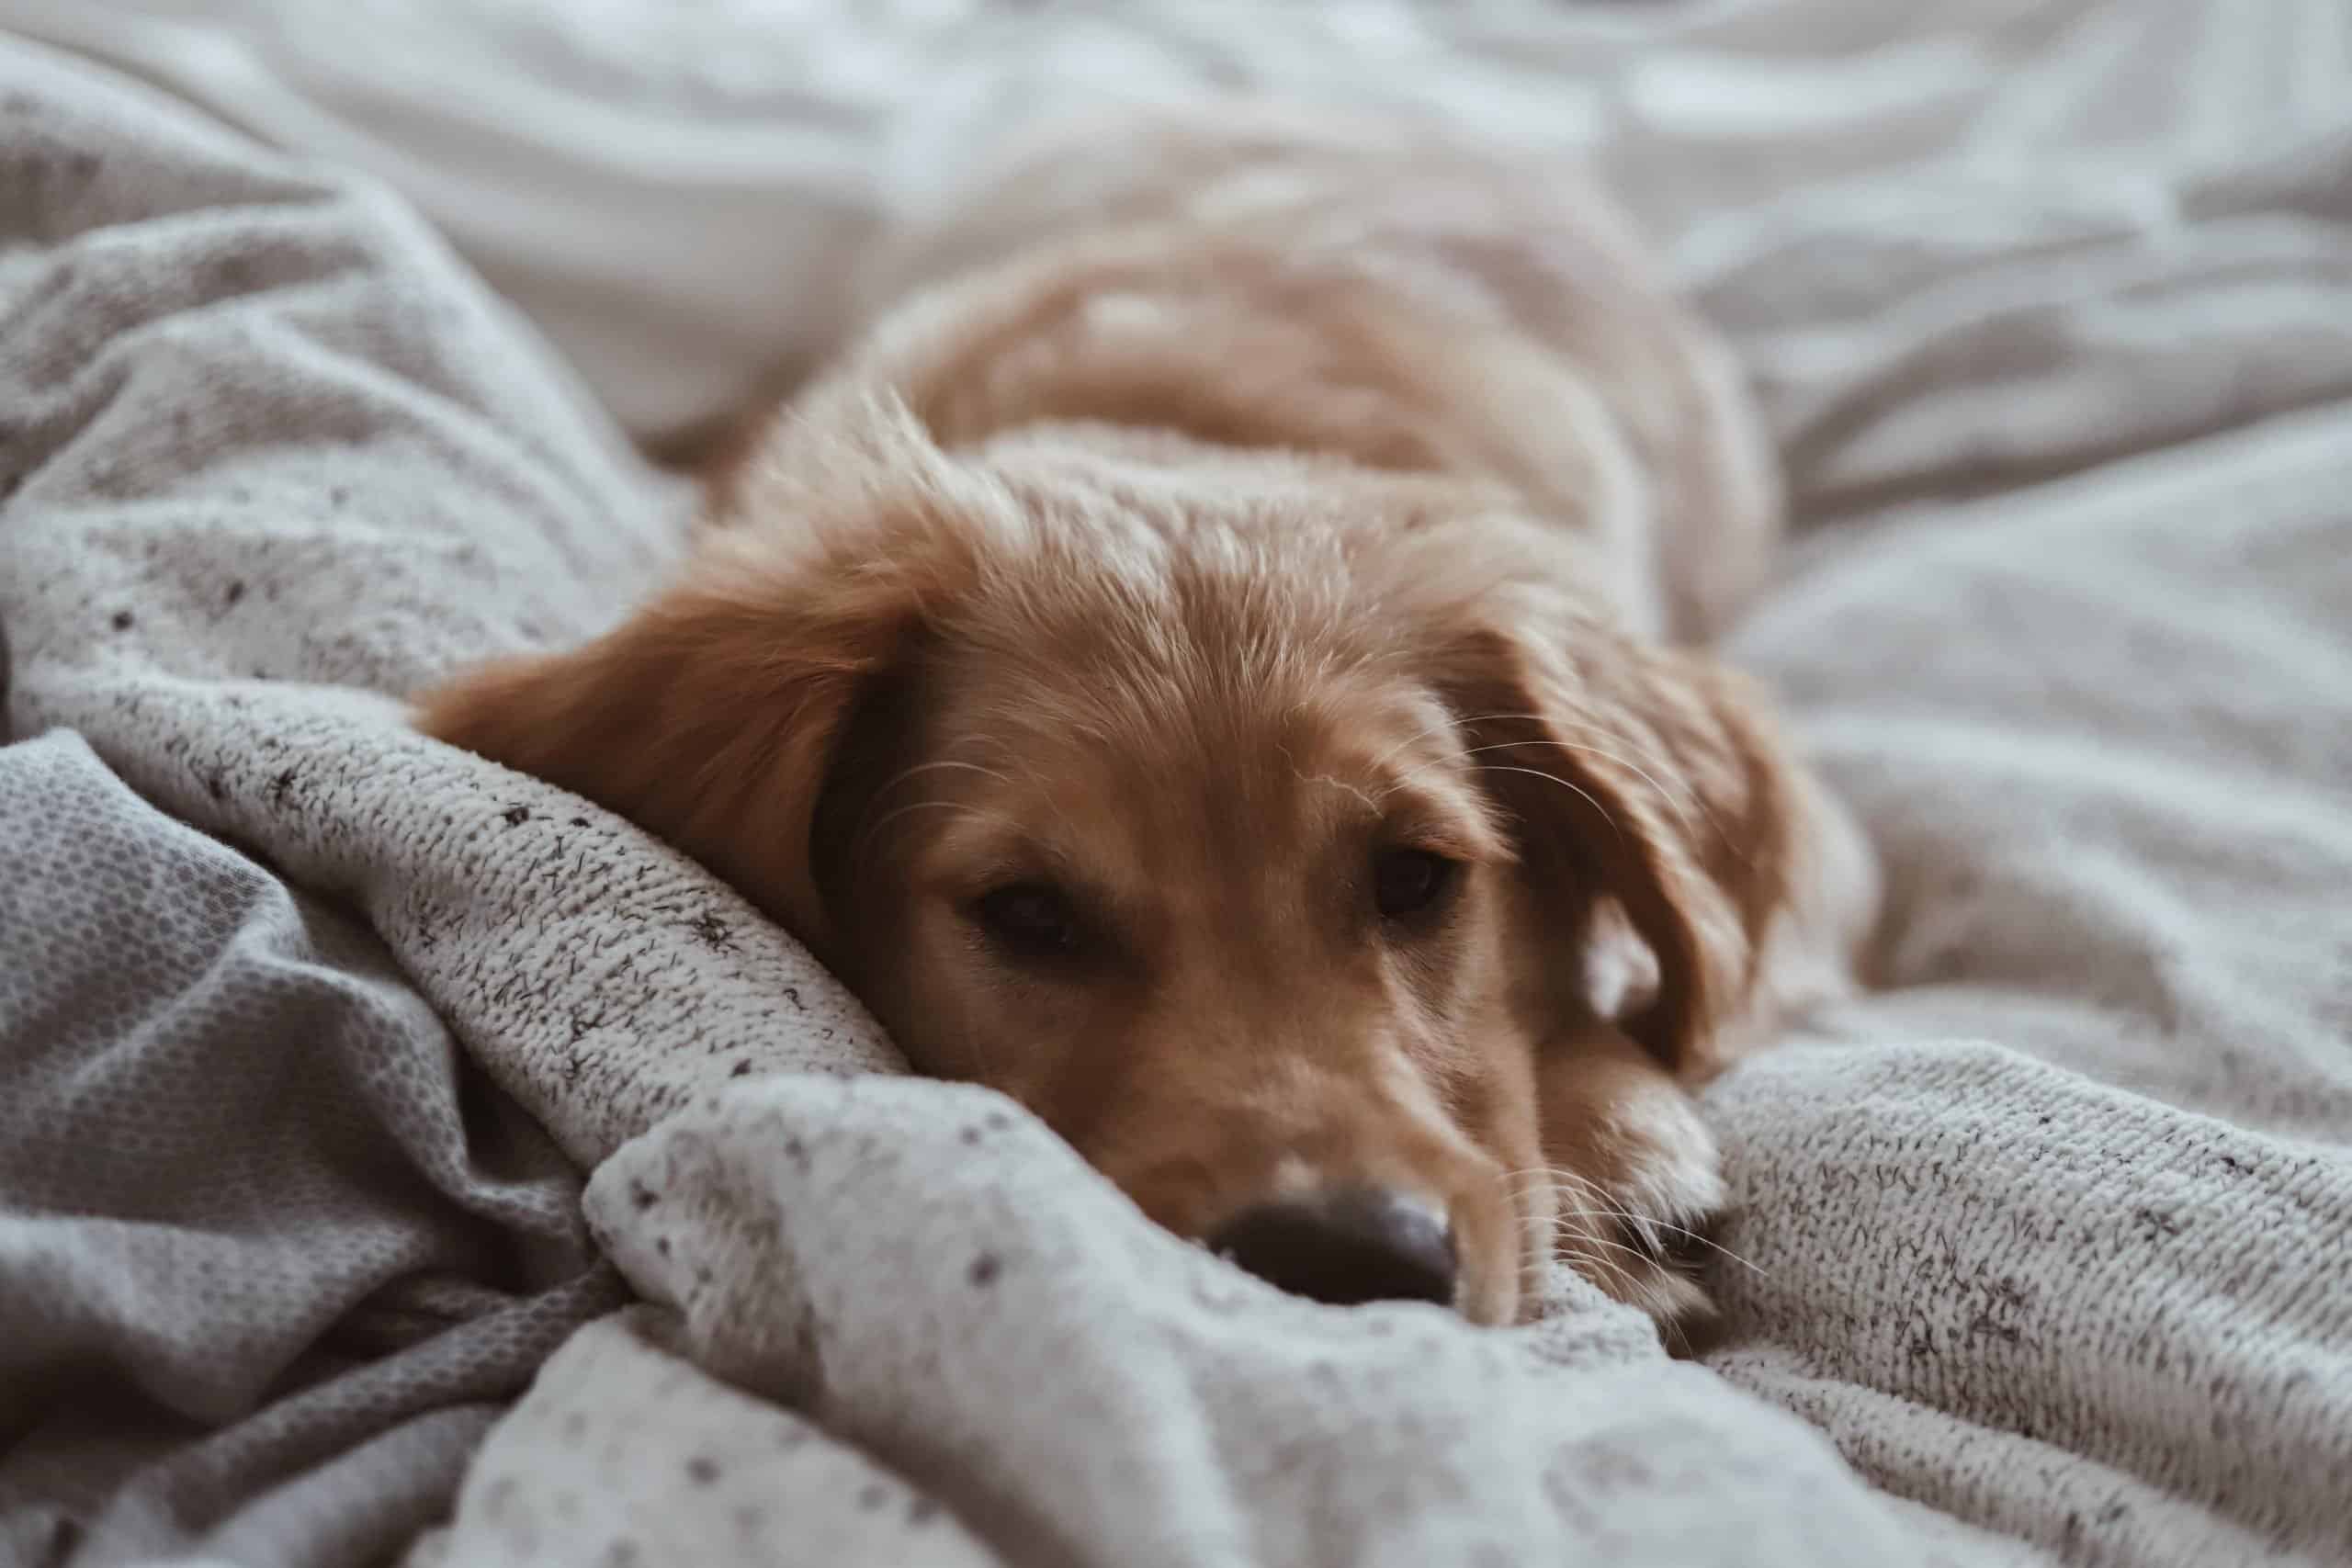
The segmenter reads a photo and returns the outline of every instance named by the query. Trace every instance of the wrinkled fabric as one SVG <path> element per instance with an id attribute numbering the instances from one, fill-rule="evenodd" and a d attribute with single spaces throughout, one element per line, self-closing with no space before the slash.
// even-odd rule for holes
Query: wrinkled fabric
<path id="1" fill-rule="evenodd" d="M 190 1548 L 243 1562 L 365 1562 L 395 1551 L 440 1517 L 482 1433 L 549 1351 L 620 1296 L 580 1224 L 577 1176 L 540 1130 L 485 1082 L 361 925 L 135 797 L 75 736 L 59 731 L 0 750 L 0 1560 L 114 1563 Z"/>
<path id="2" fill-rule="evenodd" d="M 2349 1552 L 2346 1173 L 2352 621 L 2352 20 L 2331 0 L 2245 8 L 2218 0 L 1779 1 L 1659 7 L 1128 6 L 1075 21 L 1048 7 L 571 7 L 448 4 L 422 9 L 363 7 L 244 56 L 282 95 L 227 93 L 219 51 L 134 62 L 288 142 L 390 175 L 535 316 L 637 434 L 681 430 L 839 332 L 838 275 L 876 229 L 918 215 L 997 125 L 1109 88 L 1174 94 L 1242 82 L 1435 109 L 1510 140 L 1591 149 L 1747 359 L 1790 466 L 1801 536 L 1788 574 L 1733 639 L 1870 828 L 1890 875 L 1870 996 L 1710 1091 L 1741 1207 L 1712 1276 L 1733 1330 L 1703 1371 L 1666 1363 L 1644 1324 L 1562 1279 L 1544 1324 L 1483 1334 L 1412 1306 L 1337 1314 L 1283 1300 L 1161 1235 L 1016 1110 L 972 1090 L 891 1077 L 888 1045 L 800 952 L 698 870 L 585 804 L 405 736 L 385 697 L 479 654 L 568 642 L 609 622 L 676 548 L 664 496 L 535 347 L 398 211 L 141 106 L 106 142 L 163 162 L 116 185 L 54 155 L 28 183 L 45 237 L 0 273 L 58 308 L 12 312 L 21 491 L 0 525 L 0 615 L 17 637 L 17 728 L 69 722 L 141 793 L 358 913 L 492 1076 L 585 1164 L 596 1235 L 651 1307 L 588 1330 L 492 1432 L 426 1559 L 916 1562 L 2336 1562 Z M 165 244 L 263 220 L 359 259 L 247 276 Z M 437 111 L 417 61 L 461 45 L 503 114 Z M 174 406 L 245 457 L 171 460 Z M 613 127 L 652 131 L 605 164 L 547 155 Z"/>

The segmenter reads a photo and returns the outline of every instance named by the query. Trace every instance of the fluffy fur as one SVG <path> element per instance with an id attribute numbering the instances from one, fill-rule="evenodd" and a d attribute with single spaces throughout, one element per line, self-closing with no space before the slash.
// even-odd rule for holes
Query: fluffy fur
<path id="1" fill-rule="evenodd" d="M 1721 626 L 1762 571 L 1777 521 L 1766 451 L 1722 350 L 1676 305 L 1596 193 L 1564 170 L 1397 131 L 1240 111 L 1069 130 L 1021 151 L 976 199 L 878 272 L 876 288 L 906 292 L 821 382 L 748 432 L 712 469 L 713 523 L 688 573 L 594 644 L 474 671 L 423 702 L 424 730 L 624 811 L 734 881 L 845 977 L 924 1071 L 988 1082 L 1023 1100 L 1171 1229 L 1202 1236 L 1246 1204 L 1299 1184 L 1385 1185 L 1429 1195 L 1452 1217 L 1468 1316 L 1507 1323 L 1526 1310 L 1528 1271 L 1556 1252 L 1678 1331 L 1703 1313 L 1694 1250 L 1723 1192 L 1713 1146 L 1686 1092 L 1796 1008 L 1838 989 L 1875 894 L 1860 842 L 1789 750 L 1759 691 L 1688 644 Z M 1378 890 L 1398 854 L 1442 862 L 1442 896 L 1396 919 Z"/>

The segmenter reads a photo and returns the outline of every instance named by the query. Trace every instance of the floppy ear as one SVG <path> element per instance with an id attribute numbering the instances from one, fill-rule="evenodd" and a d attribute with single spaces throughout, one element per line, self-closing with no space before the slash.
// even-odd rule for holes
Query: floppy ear
<path id="1" fill-rule="evenodd" d="M 1647 646 L 1540 595 L 1477 616 L 1445 660 L 1447 692 L 1490 792 L 1518 820 L 1527 870 L 1582 903 L 1578 922 L 1589 936 L 1600 899 L 1612 897 L 1657 960 L 1657 986 L 1619 1026 L 1678 1075 L 1696 1080 L 1719 1068 L 1738 1045 L 1737 1026 L 1752 1008 L 1768 927 L 1786 900 L 1791 858 L 1802 831 L 1792 761 L 1770 723 L 1761 691 L 1698 654 Z"/>
<path id="2" fill-rule="evenodd" d="M 743 491 L 732 526 L 707 536 L 684 578 L 605 637 L 570 652 L 511 659 L 475 670 L 420 699 L 414 723 L 427 734 L 575 792 L 637 821 L 723 875 L 829 962 L 834 936 L 811 861 L 819 803 L 844 733 L 869 687 L 909 657 L 929 617 L 969 573 L 980 523 L 956 508 L 953 482 L 929 482 L 940 455 L 910 447 L 875 468 L 853 460 L 854 483 L 815 463 L 793 479 Z M 919 440 L 907 427 L 890 426 L 893 441 Z"/>

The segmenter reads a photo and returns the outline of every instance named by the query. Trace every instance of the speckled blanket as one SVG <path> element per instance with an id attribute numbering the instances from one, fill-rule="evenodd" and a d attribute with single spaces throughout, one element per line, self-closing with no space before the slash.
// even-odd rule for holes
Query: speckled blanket
<path id="1" fill-rule="evenodd" d="M 456 1454 L 544 1340 L 500 1341 L 482 1379 L 399 1408 L 359 1401 L 257 1470 L 209 1461 L 248 1423 L 505 1300 L 596 1288 L 576 1238 L 540 1207 L 479 1208 L 488 1182 L 563 1192 L 492 1088 L 588 1168 L 587 1224 L 645 1303 L 575 1333 L 489 1438 L 417 1562 L 1669 1564 L 2337 1562 L 2352 1540 L 2352 52 L 2339 6 L 2279 2 L 2268 34 L 2223 0 L 1951 7 L 1767 0 L 1625 20 L 1489 25 L 1416 17 L 1457 69 L 1392 50 L 1365 4 L 1253 31 L 1256 72 L 1444 90 L 1529 131 L 1568 102 L 1757 368 L 1813 531 L 1732 652 L 1781 683 L 1826 770 L 1868 821 L 1890 875 L 1871 995 L 1711 1091 L 1743 1211 L 1716 1276 L 1736 1335 L 1703 1368 L 1667 1363 L 1643 1324 L 1562 1278 L 1543 1324 L 1484 1333 L 1412 1305 L 1338 1313 L 1283 1299 L 1159 1233 L 1012 1106 L 975 1090 L 906 1079 L 858 1010 L 785 939 L 696 868 L 583 803 L 410 737 L 391 698 L 469 657 L 574 638 L 608 622 L 674 552 L 679 498 L 638 466 L 564 372 L 391 200 L 257 152 L 139 93 L 25 49 L 0 51 L 1 157 L 19 242 L 0 256 L 1 611 L 15 645 L 15 732 L 78 730 L 0 752 L 27 790 L 73 789 L 160 865 L 226 854 L 230 885 L 342 919 L 307 963 L 368 980 L 430 1091 L 373 1100 L 332 1077 L 234 1211 L 267 1247 L 279 1191 L 422 1227 L 381 1314 L 284 1287 L 257 1298 L 274 1329 L 155 1359 L 154 1276 L 107 1266 L 112 1315 L 3 1386 L 77 1441 L 155 1440 L 194 1490 L 70 1495 L 20 1438 L 0 1455 L 6 1550 L 74 1544 L 93 1562 L 208 1549 L 234 1561 L 359 1561 L 445 1506 Z M 135 1212 L 98 1178 L 147 1150 L 130 1116 L 72 1124 L 104 1157 L 34 1178 L 0 1164 L 0 1307 L 17 1309 Z M 0 1068 L 53 1087 L 20 1126 L 64 1127 L 78 1067 L 129 1035 L 110 987 L 237 986 L 246 969 L 154 955 L 164 924 L 61 1011 L 6 1014 Z M 234 1032 L 243 1052 L 335 1061 L 336 1008 L 291 987 Z M 43 868 L 7 886 L 0 962 L 67 930 L 74 880 Z M 1217 62 L 1209 10 L 1136 9 L 1130 50 Z M 967 67 L 1036 86 L 1020 25 L 967 34 Z M 211 1351 L 260 1371 L 206 1401 L 158 1371 Z M 1580 98 L 1526 91 L 1591 60 L 1612 71 Z M 434 1408 L 459 1411 L 424 1450 L 385 1435 Z M 430 1054 L 435 1028 L 459 1041 L 488 1083 Z M 182 1074 L 159 1091 L 202 1102 L 231 1084 Z M 235 952 L 233 909 L 198 930 Z M 322 1521 L 379 1519 L 359 1547 Z"/>

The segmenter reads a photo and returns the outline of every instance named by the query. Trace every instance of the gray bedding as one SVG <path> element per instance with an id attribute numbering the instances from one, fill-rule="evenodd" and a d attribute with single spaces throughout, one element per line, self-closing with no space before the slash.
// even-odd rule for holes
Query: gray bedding
<path id="1" fill-rule="evenodd" d="M 438 1517 L 488 1424 L 571 1331 L 616 1303 L 621 1287 L 587 1243 L 577 1215 L 577 1176 L 543 1134 L 481 1077 L 361 923 L 133 795 L 74 735 L 58 731 L 0 750 L 0 1561 L 120 1562 L 194 1543 L 226 1562 L 362 1562 L 381 1557 Z"/>
<path id="2" fill-rule="evenodd" d="M 350 566 L 375 580 L 458 550 L 468 529 L 535 506 L 595 521 L 584 496 L 639 494 L 541 370 L 537 357 L 388 200 L 315 180 L 85 68 L 16 44 L 0 46 L 0 194 L 12 240 L 0 257 L 0 601 L 17 658 L 8 712 L 20 742 L 0 748 L 0 1564 L 113 1563 L 204 1554 L 242 1564 L 381 1562 L 443 1514 L 481 1435 L 554 1348 L 626 1293 L 584 1235 L 576 1164 L 475 1065 L 333 878 L 282 875 L 259 840 L 217 816 L 205 833 L 141 799 L 62 717 L 96 734 L 141 698 L 179 690 L 266 718 L 243 736 L 174 728 L 158 752 L 188 762 L 200 738 L 220 750 L 198 786 L 336 830 L 338 813 L 306 813 L 305 731 L 271 677 L 391 687 L 406 679 L 353 580 L 325 568 L 333 529 L 384 540 L 384 558 Z"/>
<path id="3" fill-rule="evenodd" d="M 1788 691 L 1807 742 L 1869 825 L 1890 875 L 1870 996 L 1710 1091 L 1744 1209 L 1716 1277 L 1736 1332 L 1703 1368 L 1668 1365 L 1644 1325 L 1563 1276 L 1544 1324 L 1487 1333 L 1411 1305 L 1335 1313 L 1279 1297 L 1154 1229 L 1013 1106 L 895 1075 L 890 1047 L 808 957 L 700 870 L 594 807 L 407 734 L 393 697 L 467 658 L 573 639 L 608 622 L 676 549 L 677 506 L 560 368 L 393 200 L 261 152 L 125 84 L 28 48 L 0 44 L 0 193 L 16 220 L 0 264 L 0 611 L 15 643 L 14 745 L 0 752 L 0 1551 L 37 1561 L 369 1562 L 445 1512 L 419 1562 L 1686 1564 L 2341 1562 L 2352 1546 L 2352 52 L 2340 6 L 2300 6 L 2303 42 L 2238 34 L 2229 3 L 1974 7 L 1946 47 L 1878 39 L 1884 6 L 1791 0 L 1675 12 L 1610 100 L 1631 117 L 1613 162 L 1636 194 L 1720 175 L 1678 252 L 1758 368 L 1817 531 L 1735 649 Z M 1461 80 L 1532 117 L 1550 97 L 1500 92 L 1531 54 L 1463 23 Z M 1528 17 L 1567 73 L 1589 24 Z M 2243 134 L 2165 136 L 2192 108 Z M 1168 0 L 1165 36 L 1210 24 Z M 2142 182 L 2115 202 L 2115 146 Z"/>

